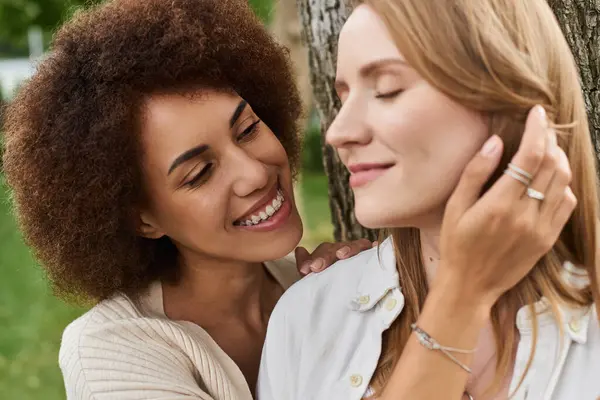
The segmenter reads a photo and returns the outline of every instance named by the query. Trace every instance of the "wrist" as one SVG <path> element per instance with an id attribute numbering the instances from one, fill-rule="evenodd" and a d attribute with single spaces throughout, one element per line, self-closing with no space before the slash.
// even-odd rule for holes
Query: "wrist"
<path id="1" fill-rule="evenodd" d="M 456 269 L 451 267 L 445 268 L 438 268 L 439 272 L 430 286 L 430 294 L 435 293 L 435 295 L 440 297 L 457 307 L 463 308 L 477 308 L 483 311 L 489 311 L 501 295 L 495 291 L 490 289 L 486 289 L 486 285 L 481 282 L 466 278 L 464 274 L 454 273 Z"/>
<path id="2" fill-rule="evenodd" d="M 465 284 L 464 280 L 453 279 L 449 277 L 437 276 L 435 282 L 432 286 L 427 297 L 425 308 L 435 309 L 437 314 L 445 314 L 453 316 L 456 319 L 460 319 L 464 321 L 472 321 L 477 324 L 488 320 L 492 307 L 496 301 L 496 297 L 473 288 Z"/>

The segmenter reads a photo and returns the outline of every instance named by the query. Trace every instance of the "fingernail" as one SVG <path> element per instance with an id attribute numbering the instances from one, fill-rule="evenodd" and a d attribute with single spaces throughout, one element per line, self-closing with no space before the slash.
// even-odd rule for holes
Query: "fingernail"
<path id="1" fill-rule="evenodd" d="M 311 263 L 309 262 L 305 262 L 301 265 L 300 270 L 301 274 L 307 275 L 306 274 L 310 273 L 311 269 Z"/>
<path id="2" fill-rule="evenodd" d="M 482 148 L 481 150 L 481 154 L 485 157 L 490 157 L 494 155 L 497 151 L 499 147 L 500 140 L 498 136 L 496 135 L 492 135 L 485 143 Z"/>
<path id="3" fill-rule="evenodd" d="M 320 258 L 312 262 L 310 269 L 314 272 L 318 272 L 322 270 L 325 266 L 325 263 L 323 259 Z"/>
<path id="4" fill-rule="evenodd" d="M 346 247 L 343 247 L 338 250 L 337 250 L 336 254 L 338 258 L 345 258 L 350 253 L 350 249 L 348 246 L 344 246 Z"/>
<path id="5" fill-rule="evenodd" d="M 548 124 L 547 115 L 545 110 L 543 106 L 539 105 L 538 104 L 535 108 L 541 123 L 544 128 L 547 128 Z"/>

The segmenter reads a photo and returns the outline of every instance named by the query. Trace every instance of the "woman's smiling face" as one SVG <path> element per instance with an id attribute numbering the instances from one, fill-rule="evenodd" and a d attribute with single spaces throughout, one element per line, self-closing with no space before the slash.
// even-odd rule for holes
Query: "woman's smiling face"
<path id="1" fill-rule="evenodd" d="M 412 226 L 422 227 L 441 222 L 446 202 L 454 189 L 465 165 L 481 146 L 488 136 L 487 124 L 479 114 L 453 101 L 424 80 L 406 61 L 392 39 L 382 19 L 366 4 L 355 9 L 343 28 L 339 39 L 336 89 L 343 105 L 327 133 L 327 141 L 337 149 L 341 159 L 351 172 L 350 182 L 355 196 L 355 210 L 358 221 L 365 226 L 374 228 Z"/>
<path id="2" fill-rule="evenodd" d="M 147 237 L 156 238 L 167 235 L 183 253 L 189 252 L 216 259 L 260 262 L 285 256 L 297 245 L 302 235 L 302 224 L 294 202 L 291 170 L 285 150 L 275 135 L 257 116 L 247 102 L 235 94 L 220 91 L 205 90 L 192 96 L 179 94 L 154 96 L 146 101 L 141 133 L 144 179 L 148 202 L 141 215 L 140 233 Z"/>

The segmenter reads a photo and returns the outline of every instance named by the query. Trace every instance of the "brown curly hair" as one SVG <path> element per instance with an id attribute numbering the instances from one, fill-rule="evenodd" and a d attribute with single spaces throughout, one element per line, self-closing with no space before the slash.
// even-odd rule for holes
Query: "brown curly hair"
<path id="1" fill-rule="evenodd" d="M 175 247 L 168 239 L 152 240 L 139 237 L 136 233 L 137 210 L 144 200 L 140 167 L 141 151 L 138 139 L 141 104 L 150 94 L 189 93 L 202 88 L 234 91 L 247 101 L 256 113 L 277 136 L 285 148 L 293 167 L 299 158 L 298 127 L 301 105 L 287 52 L 275 42 L 244 0 L 115 0 L 79 13 L 56 33 L 51 51 L 6 111 L 4 168 L 7 180 L 12 189 L 18 217 L 26 240 L 44 266 L 58 295 L 67 298 L 102 300 L 119 292 L 136 295 L 155 279 L 172 277 L 177 264 Z"/>

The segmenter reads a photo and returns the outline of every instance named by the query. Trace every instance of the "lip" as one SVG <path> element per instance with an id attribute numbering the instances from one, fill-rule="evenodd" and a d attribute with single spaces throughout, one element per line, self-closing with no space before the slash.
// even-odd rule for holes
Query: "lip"
<path id="1" fill-rule="evenodd" d="M 275 185 L 276 192 L 278 188 L 281 190 L 284 200 L 278 211 L 268 219 L 256 225 L 244 226 L 246 225 L 235 225 L 235 228 L 253 232 L 267 232 L 276 230 L 285 225 L 291 215 L 292 207 L 292 200 L 285 190 L 283 188 L 279 188 L 279 185 Z M 260 206 L 263 206 L 267 203 L 264 203 Z M 256 208 L 251 211 L 256 211 Z"/>
<path id="2" fill-rule="evenodd" d="M 245 212 L 234 220 L 237 221 L 247 219 L 251 216 L 254 212 L 263 208 L 274 199 L 277 194 L 277 190 L 279 189 L 279 184 L 278 179 L 265 195 L 252 206 Z"/>
<path id="3" fill-rule="evenodd" d="M 349 180 L 349 185 L 353 188 L 357 188 L 375 180 L 382 175 L 394 165 L 393 163 L 363 163 L 361 164 L 353 164 L 348 166 L 348 169 L 351 173 Z"/>

